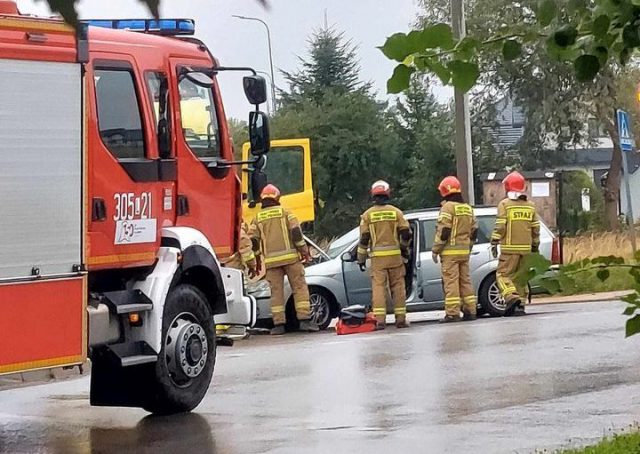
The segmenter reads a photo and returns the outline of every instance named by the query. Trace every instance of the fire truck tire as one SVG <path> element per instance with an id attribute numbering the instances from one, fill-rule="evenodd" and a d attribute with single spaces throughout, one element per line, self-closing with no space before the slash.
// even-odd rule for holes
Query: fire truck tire
<path id="1" fill-rule="evenodd" d="M 144 408 L 154 414 L 170 414 L 191 411 L 200 403 L 209 388 L 215 364 L 216 350 L 215 328 L 210 307 L 204 294 L 194 286 L 181 283 L 170 291 L 164 306 L 161 350 L 155 369 L 155 391 L 152 398 Z"/>

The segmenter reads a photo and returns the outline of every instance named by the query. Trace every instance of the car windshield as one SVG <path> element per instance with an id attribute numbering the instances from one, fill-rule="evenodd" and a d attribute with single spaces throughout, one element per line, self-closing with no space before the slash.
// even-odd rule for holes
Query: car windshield
<path id="1" fill-rule="evenodd" d="M 326 252 L 328 256 L 332 259 L 337 258 L 351 246 L 358 239 L 359 235 L 359 228 L 357 227 L 347 233 L 333 241 L 329 246 Z"/>

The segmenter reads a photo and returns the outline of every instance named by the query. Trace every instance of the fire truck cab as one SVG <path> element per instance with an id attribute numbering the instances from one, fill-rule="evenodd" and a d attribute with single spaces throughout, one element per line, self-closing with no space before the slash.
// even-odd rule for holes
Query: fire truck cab
<path id="1" fill-rule="evenodd" d="M 58 20 L 21 16 L 13 2 L 0 0 L 0 187 L 2 202 L 0 229 L 0 374 L 60 366 L 73 366 L 91 360 L 91 405 L 139 406 L 157 414 L 189 411 L 199 404 L 210 385 L 216 354 L 215 323 L 253 325 L 256 317 L 255 299 L 245 294 L 242 272 L 220 266 L 220 260 L 237 250 L 241 210 L 240 182 L 233 162 L 232 146 L 216 76 L 222 69 L 203 43 L 193 38 L 194 22 L 187 19 L 90 21 L 73 30 Z M 250 135 L 254 157 L 269 151 L 267 118 L 257 107 L 266 100 L 266 83 L 254 73 L 244 78 L 245 93 L 257 110 L 250 113 Z"/>

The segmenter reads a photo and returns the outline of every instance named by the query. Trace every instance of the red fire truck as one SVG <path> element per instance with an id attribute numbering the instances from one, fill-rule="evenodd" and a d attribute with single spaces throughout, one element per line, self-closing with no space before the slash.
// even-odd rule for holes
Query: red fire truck
<path id="1" fill-rule="evenodd" d="M 236 251 L 241 219 L 240 184 L 233 161 L 232 147 L 216 77 L 219 71 L 250 68 L 222 68 L 202 42 L 194 38 L 194 21 L 186 19 L 87 21 L 74 30 L 59 20 L 20 15 L 13 1 L 0 0 L 0 281 L 0 374 L 79 364 L 91 359 L 91 405 L 137 406 L 159 414 L 191 410 L 200 403 L 210 385 L 216 354 L 215 323 L 252 325 L 256 317 L 255 299 L 245 294 L 242 272 L 221 267 L 218 260 Z M 256 110 L 250 113 L 250 135 L 254 157 L 269 151 L 267 118 L 257 107 L 266 100 L 266 83 L 254 73 L 243 78 L 244 91 Z"/>

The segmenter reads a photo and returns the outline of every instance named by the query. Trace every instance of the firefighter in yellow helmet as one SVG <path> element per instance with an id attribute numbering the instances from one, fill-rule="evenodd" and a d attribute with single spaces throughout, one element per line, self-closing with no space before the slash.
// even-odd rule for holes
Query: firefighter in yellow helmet
<path id="1" fill-rule="evenodd" d="M 472 207 L 464 202 L 461 192 L 461 183 L 455 176 L 448 176 L 442 180 L 438 188 L 444 202 L 441 207 L 437 222 L 436 234 L 432 250 L 433 259 L 436 264 L 440 258 L 445 298 L 445 306 L 446 316 L 440 321 L 443 323 L 460 321 L 460 311 L 462 307 L 464 321 L 476 320 L 477 300 L 470 276 L 469 263 L 469 256 L 477 235 L 477 224 Z"/>
<path id="2" fill-rule="evenodd" d="M 280 191 L 272 184 L 268 184 L 263 189 L 261 194 L 262 208 L 253 221 L 250 231 L 255 251 L 260 250 L 266 267 L 266 278 L 271 288 L 271 308 L 274 327 L 270 334 L 277 335 L 284 334 L 286 321 L 284 293 L 284 279 L 287 275 L 292 289 L 297 317 L 300 322 L 300 330 L 309 332 L 318 331 L 318 326 L 310 320 L 310 306 L 309 293 L 305 278 L 305 273 L 301 258 L 307 262 L 310 258 L 308 248 L 302 234 L 297 218 L 281 206 L 279 201 Z"/>
<path id="3" fill-rule="evenodd" d="M 508 196 L 499 203 L 495 227 L 491 240 L 493 257 L 498 258 L 498 245 L 500 245 L 500 254 L 497 272 L 497 283 L 506 304 L 505 315 L 525 315 L 524 305 L 528 295 L 528 287 L 517 288 L 513 281 L 514 276 L 518 271 L 523 257 L 532 252 L 538 252 L 540 240 L 540 222 L 537 215 L 534 203 L 528 200 L 525 191 L 525 179 L 520 173 L 513 171 L 502 181 Z"/>
<path id="4" fill-rule="evenodd" d="M 408 257 L 408 250 L 411 237 L 411 231 L 408 223 L 405 219 L 401 210 L 389 204 L 390 198 L 390 187 L 387 182 L 380 180 L 372 184 L 371 191 L 374 205 L 361 216 L 360 231 L 360 239 L 357 251 L 357 260 L 362 271 L 365 270 L 367 255 L 371 257 L 372 300 L 374 314 L 378 322 L 378 329 L 384 329 L 386 318 L 386 305 L 387 281 L 390 288 L 394 305 L 394 311 L 396 327 L 405 328 L 409 326 L 406 317 L 406 302 L 405 269 L 403 256 Z"/>

